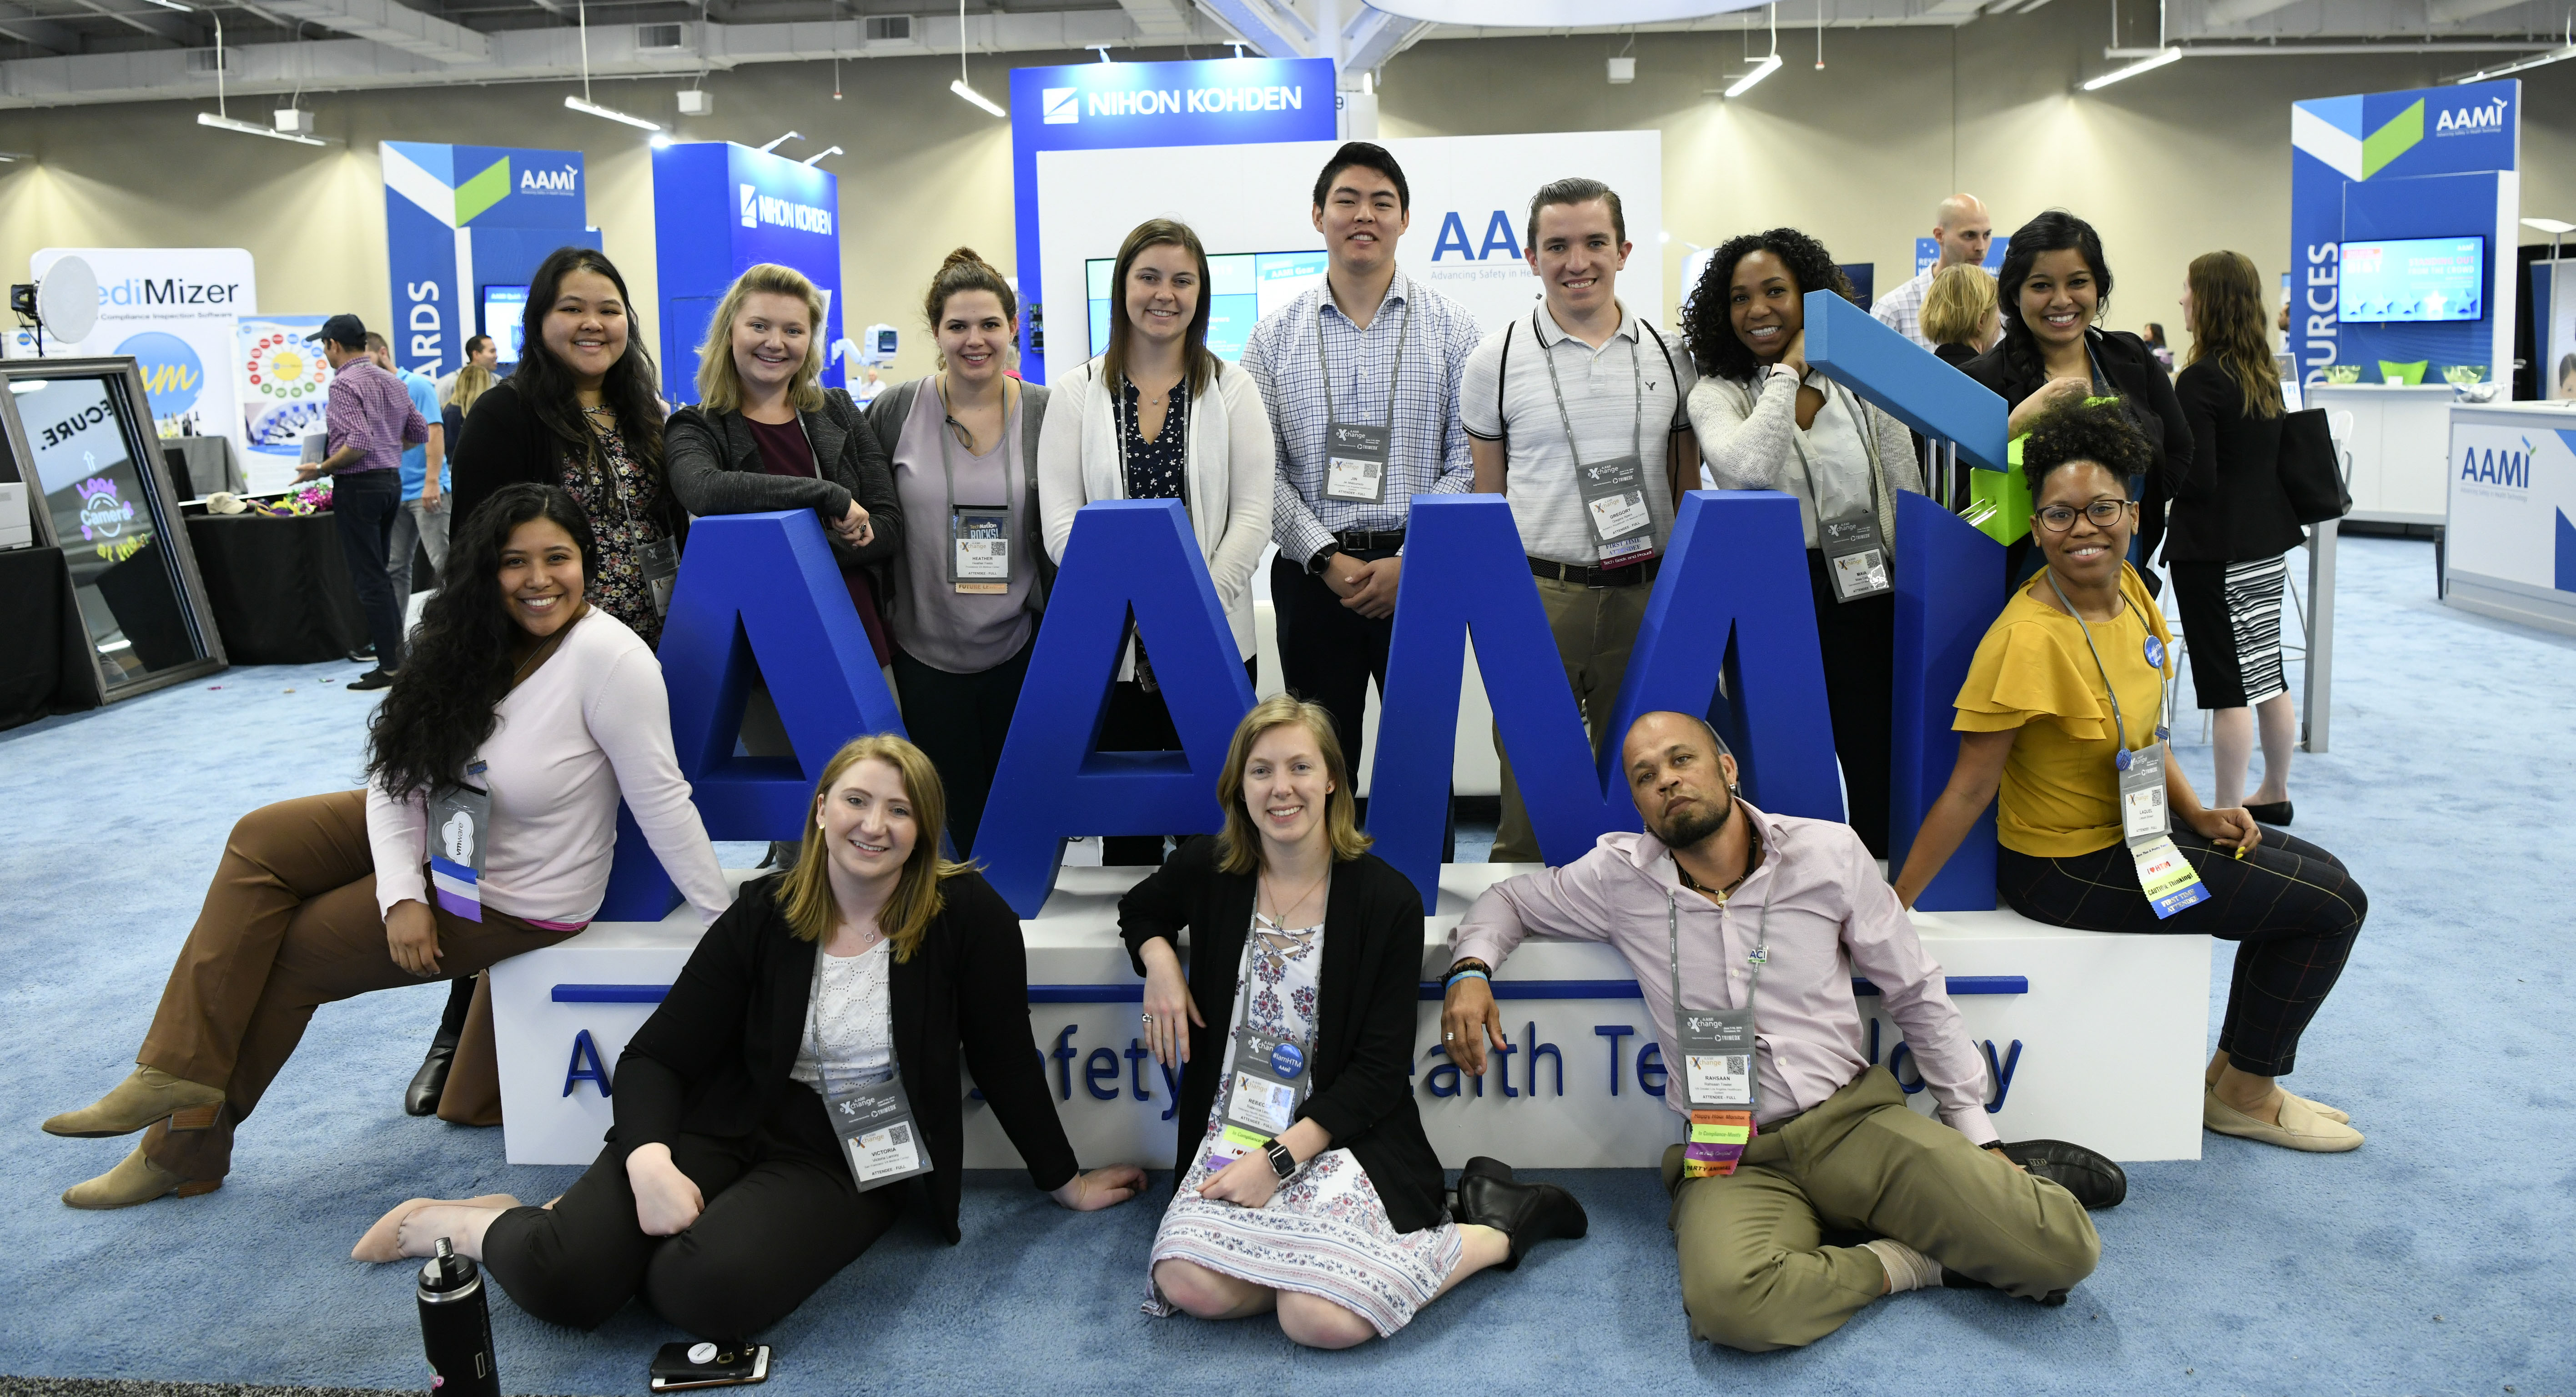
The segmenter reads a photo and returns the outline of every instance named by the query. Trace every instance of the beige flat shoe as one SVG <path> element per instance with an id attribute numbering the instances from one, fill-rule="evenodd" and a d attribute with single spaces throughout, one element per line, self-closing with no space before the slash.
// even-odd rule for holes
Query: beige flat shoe
<path id="1" fill-rule="evenodd" d="M 2212 1092 L 2204 1091 L 2204 1128 L 2215 1132 L 2306 1152 L 2345 1152 L 2359 1147 L 2366 1137 L 2346 1123 L 2334 1121 L 2319 1113 L 2309 1101 L 2285 1092 L 2277 1125 L 2248 1115 L 2220 1101 Z"/>
<path id="2" fill-rule="evenodd" d="M 164 1170 L 150 1161 L 139 1146 L 110 1171 L 65 1190 L 60 1200 L 70 1207 L 88 1210 L 110 1210 L 145 1203 L 173 1193 L 181 1197 L 198 1196 L 221 1188 L 221 1180 L 188 1180 Z"/>
<path id="3" fill-rule="evenodd" d="M 463 1200 L 446 1200 L 426 1198 L 411 1199 L 391 1209 L 366 1231 L 351 1253 L 354 1260 L 367 1263 L 386 1263 L 404 1259 L 399 1236 L 401 1225 L 416 1211 L 429 1206 L 442 1205 L 507 1209 L 522 1206 L 516 1196 L 494 1193 Z"/>
<path id="4" fill-rule="evenodd" d="M 128 1077 L 90 1107 L 53 1116 L 42 1124 L 43 1131 L 60 1137 L 101 1138 L 133 1133 L 168 1117 L 174 1130 L 203 1130 L 211 1127 L 225 1096 L 223 1089 L 183 1080 L 158 1069 L 139 1066 Z"/>
<path id="5" fill-rule="evenodd" d="M 2321 1116 L 2338 1124 L 2348 1124 L 2350 1120 L 2349 1114 L 2342 1110 L 2311 1099 L 2287 1093 Z"/>

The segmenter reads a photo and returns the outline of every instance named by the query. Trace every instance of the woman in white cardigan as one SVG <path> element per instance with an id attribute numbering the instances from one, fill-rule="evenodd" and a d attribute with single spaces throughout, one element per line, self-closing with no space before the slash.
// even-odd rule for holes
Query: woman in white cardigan
<path id="1" fill-rule="evenodd" d="M 1106 351 L 1056 390 L 1038 442 L 1038 481 L 1045 546 L 1060 565 L 1079 508 L 1095 500 L 1177 498 L 1183 502 L 1240 655 L 1250 670 L 1254 655 L 1252 582 L 1271 532 L 1275 440 L 1250 375 L 1207 351 L 1209 262 L 1197 235 L 1183 223 L 1155 218 L 1131 231 L 1118 254 L 1112 284 L 1120 290 Z M 1151 657 L 1139 646 L 1124 660 L 1101 731 L 1101 750 L 1174 750 L 1181 744 L 1152 674 Z M 1104 843 L 1105 864 L 1152 865 L 1162 862 L 1161 836 L 1110 836 Z"/>
<path id="2" fill-rule="evenodd" d="M 1719 489 L 1781 490 L 1797 498 L 1824 666 L 1831 723 L 1848 795 L 1848 822 L 1875 856 L 1888 857 L 1894 627 L 1893 562 L 1896 493 L 1923 493 L 1923 480 L 1907 428 L 1808 366 L 1804 353 L 1804 295 L 1815 290 L 1853 297 L 1848 281 L 1823 246 L 1799 230 L 1782 228 L 1733 238 L 1714 252 L 1690 302 L 1684 328 L 1701 376 L 1685 405 L 1710 474 Z"/>

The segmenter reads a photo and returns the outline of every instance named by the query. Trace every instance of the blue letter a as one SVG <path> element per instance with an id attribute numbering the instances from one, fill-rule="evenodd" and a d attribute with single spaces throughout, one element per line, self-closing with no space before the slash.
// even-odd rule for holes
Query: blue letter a
<path id="1" fill-rule="evenodd" d="M 658 653 L 679 766 L 712 840 L 795 840 L 807 830 L 813 778 L 844 743 L 865 732 L 904 733 L 902 722 L 829 546 L 812 510 L 703 517 L 692 528 Z M 600 920 L 661 920 L 678 897 L 629 815 L 621 810 L 617 850 Z M 754 670 L 765 678 L 796 756 L 759 758 L 734 755 Z"/>
<path id="2" fill-rule="evenodd" d="M 1919 826 L 1948 783 L 1960 742 L 1952 727 L 1953 699 L 1963 687 L 1977 648 L 2006 600 L 2003 546 L 1926 496 L 1900 492 L 1897 497 L 1896 599 L 1890 828 L 1891 868 L 1901 870 Z M 1991 910 L 1995 907 L 1996 834 L 1991 803 L 1914 905 L 1924 911 Z"/>
<path id="3" fill-rule="evenodd" d="M 1435 243 L 1431 259 L 1436 262 L 1452 250 L 1468 260 L 1475 260 L 1477 256 L 1459 214 L 1453 211 L 1445 215 Z"/>
<path id="4" fill-rule="evenodd" d="M 1067 835 L 1211 833 L 1223 823 L 1214 788 L 1237 724 L 1254 703 L 1254 693 L 1180 501 L 1097 501 L 1079 510 L 1036 642 L 1018 708 L 997 765 L 994 788 L 974 849 L 992 886 L 1025 918 L 1036 916 L 1052 889 Z M 1179 753 L 1094 751 L 1131 611 L 1184 750 Z"/>

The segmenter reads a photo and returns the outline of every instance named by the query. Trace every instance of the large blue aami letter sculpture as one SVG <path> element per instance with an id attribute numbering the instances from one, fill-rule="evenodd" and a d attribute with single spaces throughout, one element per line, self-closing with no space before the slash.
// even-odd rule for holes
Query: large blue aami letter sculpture
<path id="1" fill-rule="evenodd" d="M 1686 497 L 1598 759 L 1590 747 L 1506 502 L 1494 495 L 1415 497 L 1373 766 L 1369 824 L 1379 854 L 1413 881 L 1429 907 L 1435 905 L 1465 646 L 1472 636 L 1491 706 L 1545 861 L 1556 866 L 1578 859 L 1604 833 L 1641 827 L 1620 766 L 1620 738 L 1639 713 L 1664 709 L 1710 715 L 1739 751 L 1749 800 L 1781 813 L 1839 820 L 1843 815 L 1795 501 L 1776 492 L 1695 492 Z M 1717 698 L 1722 668 L 1731 700 Z"/>
<path id="2" fill-rule="evenodd" d="M 904 733 L 901 718 L 815 513 L 809 510 L 706 517 L 693 525 L 657 654 L 669 696 L 677 760 L 712 840 L 796 840 L 806 833 L 813 781 L 840 746 L 861 733 Z M 618 844 L 600 920 L 659 921 L 679 898 L 630 816 L 621 807 Z M 796 754 L 793 758 L 737 756 L 734 751 L 754 673 L 765 679 Z"/>
<path id="3" fill-rule="evenodd" d="M 1833 292 L 1816 290 L 1805 297 L 1805 353 L 1814 367 L 1924 435 L 1953 441 L 1972 466 L 1993 471 L 2007 470 L 2008 413 L 2001 397 Z"/>
<path id="4" fill-rule="evenodd" d="M 2005 596 L 2004 548 L 1925 495 L 1897 495 L 1895 634 L 1890 832 L 1891 868 L 1901 869 L 1920 824 L 1946 786 L 1955 765 L 1959 743 L 1952 725 L 1955 698 L 1966 678 L 1977 647 L 2000 610 Z M 1916 907 L 1929 911 L 1991 910 L 1995 904 L 1996 834 L 1991 802 L 1945 865 L 1917 899 Z"/>
<path id="5" fill-rule="evenodd" d="M 1223 824 L 1214 789 L 1236 727 L 1256 699 L 1181 502 L 1156 500 L 1095 502 L 1079 510 L 1033 651 L 1014 719 L 997 765 L 994 792 L 974 849 L 991 884 L 1025 919 L 1037 916 L 1055 882 L 1066 836 L 1212 833 Z M 1098 752 L 1095 748 L 1130 611 L 1184 748 L 1180 753 Z"/>

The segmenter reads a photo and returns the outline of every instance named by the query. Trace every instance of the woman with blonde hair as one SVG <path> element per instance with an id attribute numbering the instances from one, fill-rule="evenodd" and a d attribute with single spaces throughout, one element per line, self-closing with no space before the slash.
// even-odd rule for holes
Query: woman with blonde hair
<path id="1" fill-rule="evenodd" d="M 2280 622 L 2288 552 L 2305 538 L 2278 473 L 2285 401 L 2271 354 L 2260 275 L 2250 257 L 2222 250 L 2202 255 L 2189 264 L 2181 304 L 2194 344 L 2174 387 L 2191 430 L 2193 450 L 2175 472 L 2166 557 L 2172 572 L 2199 707 L 2214 711 L 2213 803 L 2221 808 L 2240 804 L 2258 725 L 2265 766 L 2260 788 L 2243 805 L 2258 821 L 2286 827 L 2294 814 L 2286 783 L 2297 738 L 2297 717 L 2281 659 Z"/>
<path id="2" fill-rule="evenodd" d="M 853 739 L 826 764 L 796 866 L 751 883 L 707 932 L 660 1006 L 628 1043 L 615 1070 L 615 1126 L 597 1162 L 560 1199 L 540 1209 L 500 1195 L 459 1202 L 415 1199 L 390 1210 L 355 1247 L 362 1262 L 431 1256 L 441 1238 L 482 1264 L 526 1311 L 553 1322 L 594 1329 L 639 1295 L 665 1320 L 709 1340 L 741 1339 L 781 1320 L 888 1230 L 900 1205 L 914 1210 L 952 1246 L 959 1238 L 964 1066 L 1041 1189 L 1075 1211 L 1110 1207 L 1142 1191 L 1144 1171 L 1129 1165 L 1078 1172 L 1028 1028 L 1026 959 L 1017 917 L 972 867 L 940 856 L 944 793 L 928 758 L 903 738 L 880 734 Z M 869 1124 L 837 1128 L 825 1102 L 862 1105 Z M 885 1187 L 921 1175 L 921 1187 Z"/>
<path id="3" fill-rule="evenodd" d="M 1455 1217 L 1444 1204 L 1442 1168 L 1423 1131 L 1411 1088 L 1425 934 L 1421 898 L 1408 880 L 1372 854 L 1357 826 L 1341 748 L 1325 708 L 1282 695 L 1258 704 L 1239 725 L 1218 782 L 1224 832 L 1192 839 L 1120 901 L 1120 931 L 1146 984 L 1141 1028 L 1159 1063 L 1181 1067 L 1175 1192 L 1151 1250 L 1148 1313 L 1228 1320 L 1276 1311 L 1282 1331 L 1299 1345 L 1339 1349 L 1396 1332 L 1423 1306 L 1481 1268 L 1513 1268 L 1537 1240 L 1584 1235 L 1585 1212 L 1562 1188 L 1513 1182 L 1508 1167 L 1482 1156 L 1469 1162 Z M 1193 945 L 1186 978 L 1175 945 L 1186 927 Z"/>
<path id="4" fill-rule="evenodd" d="M 2002 334 L 1994 277 L 1980 266 L 1958 264 L 1938 270 L 1927 290 L 1921 312 L 1921 324 L 1925 337 L 1933 342 L 1935 355 L 1956 368 L 1990 349 Z"/>
<path id="5" fill-rule="evenodd" d="M 1208 258 L 1189 226 L 1159 217 L 1140 224 L 1124 240 L 1113 268 L 1109 340 L 1104 353 L 1067 377 L 1039 438 L 1039 492 L 1047 553 L 1060 563 L 1080 507 L 1100 499 L 1180 499 L 1247 670 L 1254 660 L 1253 575 L 1271 541 L 1276 441 L 1257 388 L 1249 372 L 1218 358 L 1205 347 L 1211 314 Z M 1181 745 L 1142 646 L 1127 650 L 1098 739 L 1100 750 L 1174 750 Z M 1111 836 L 1104 840 L 1104 862 L 1111 865 L 1160 864 L 1164 836 Z"/>
<path id="6" fill-rule="evenodd" d="M 812 508 L 822 520 L 843 578 L 881 667 L 890 656 L 880 609 L 888 568 L 902 556 L 902 525 L 885 450 L 863 413 L 844 390 L 821 387 L 826 299 L 807 277 L 790 267 L 763 263 L 745 269 L 718 304 L 699 352 L 698 403 L 674 413 L 665 430 L 665 461 L 674 494 L 693 515 L 703 516 Z"/>

